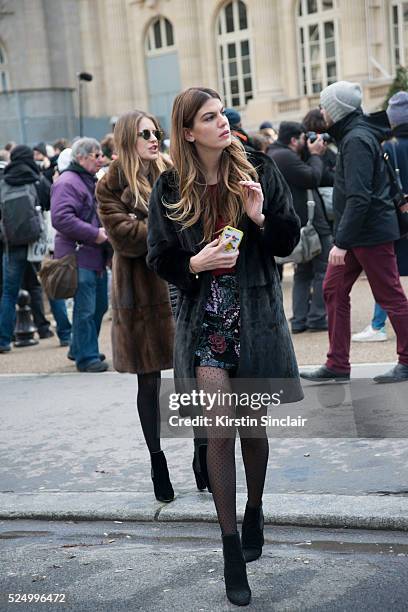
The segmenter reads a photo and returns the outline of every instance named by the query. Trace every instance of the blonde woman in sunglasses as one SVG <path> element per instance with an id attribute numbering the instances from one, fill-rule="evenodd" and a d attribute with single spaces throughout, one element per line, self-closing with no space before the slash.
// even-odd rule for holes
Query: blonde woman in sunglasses
<path id="1" fill-rule="evenodd" d="M 163 134 L 156 119 L 147 113 L 137 110 L 122 115 L 115 124 L 114 141 L 118 158 L 111 164 L 107 173 L 98 183 L 97 196 L 100 217 L 114 250 L 112 269 L 112 330 L 113 366 L 119 372 L 136 373 L 138 378 L 137 407 L 144 436 L 151 458 L 151 472 L 155 496 L 161 502 L 171 502 L 174 497 L 166 460 L 160 444 L 159 391 L 161 370 L 172 368 L 174 326 L 170 304 L 168 285 L 146 266 L 148 201 L 154 182 L 169 165 L 160 154 L 160 144 Z"/>

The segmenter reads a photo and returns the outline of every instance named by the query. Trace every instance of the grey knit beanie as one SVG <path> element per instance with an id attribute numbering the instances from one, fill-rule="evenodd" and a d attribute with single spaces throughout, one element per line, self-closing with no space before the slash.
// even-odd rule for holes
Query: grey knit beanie
<path id="1" fill-rule="evenodd" d="M 387 114 L 391 125 L 396 126 L 402 124 L 408 123 L 408 92 L 404 91 L 399 91 L 390 98 L 388 103 Z"/>
<path id="2" fill-rule="evenodd" d="M 361 106 L 362 98 L 362 92 L 359 84 L 346 81 L 338 81 L 338 82 L 331 84 L 321 91 L 320 96 L 320 105 L 327 111 L 334 123 L 338 122 L 343 118 L 357 109 Z"/>

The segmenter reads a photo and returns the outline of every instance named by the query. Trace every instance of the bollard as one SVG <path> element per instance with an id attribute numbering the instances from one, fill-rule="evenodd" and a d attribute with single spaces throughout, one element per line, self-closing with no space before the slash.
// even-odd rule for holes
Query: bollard
<path id="1" fill-rule="evenodd" d="M 30 306 L 31 298 L 28 291 L 20 290 L 18 295 L 17 304 L 18 306 L 16 318 L 16 323 L 14 332 L 15 338 L 14 346 L 17 348 L 36 345 L 40 342 L 33 337 L 37 329 L 33 321 L 31 308 Z"/>

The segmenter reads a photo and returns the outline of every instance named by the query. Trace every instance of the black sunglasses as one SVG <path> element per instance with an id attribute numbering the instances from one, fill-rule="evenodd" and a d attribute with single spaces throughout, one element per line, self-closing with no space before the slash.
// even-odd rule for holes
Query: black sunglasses
<path id="1" fill-rule="evenodd" d="M 164 132 L 158 129 L 154 130 L 145 129 L 140 132 L 137 133 L 137 137 L 141 137 L 147 141 L 151 139 L 151 134 L 159 141 L 163 139 L 164 135 Z"/>

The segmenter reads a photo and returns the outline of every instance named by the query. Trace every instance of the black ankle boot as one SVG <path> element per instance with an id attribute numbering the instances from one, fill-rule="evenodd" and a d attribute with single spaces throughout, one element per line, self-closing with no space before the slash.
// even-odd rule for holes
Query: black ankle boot
<path id="1" fill-rule="evenodd" d="M 192 466 L 195 477 L 197 488 L 202 491 L 207 488 L 209 492 L 213 492 L 210 485 L 207 468 L 207 444 L 203 443 L 201 439 L 194 439 L 194 454 Z"/>
<path id="2" fill-rule="evenodd" d="M 234 534 L 222 536 L 224 561 L 224 573 L 226 593 L 230 602 L 236 605 L 241 606 L 248 605 L 251 598 L 251 591 L 247 579 L 245 560 L 243 556 L 239 534 Z"/>
<path id="3" fill-rule="evenodd" d="M 174 491 L 170 481 L 166 459 L 163 451 L 151 454 L 151 475 L 153 483 L 155 496 L 158 501 L 165 502 L 171 502 L 174 498 Z"/>
<path id="4" fill-rule="evenodd" d="M 262 553 L 262 547 L 264 543 L 263 528 L 264 530 L 264 519 L 262 505 L 257 508 L 250 508 L 247 503 L 242 526 L 242 545 L 243 555 L 246 562 L 250 562 L 259 558 Z"/>

